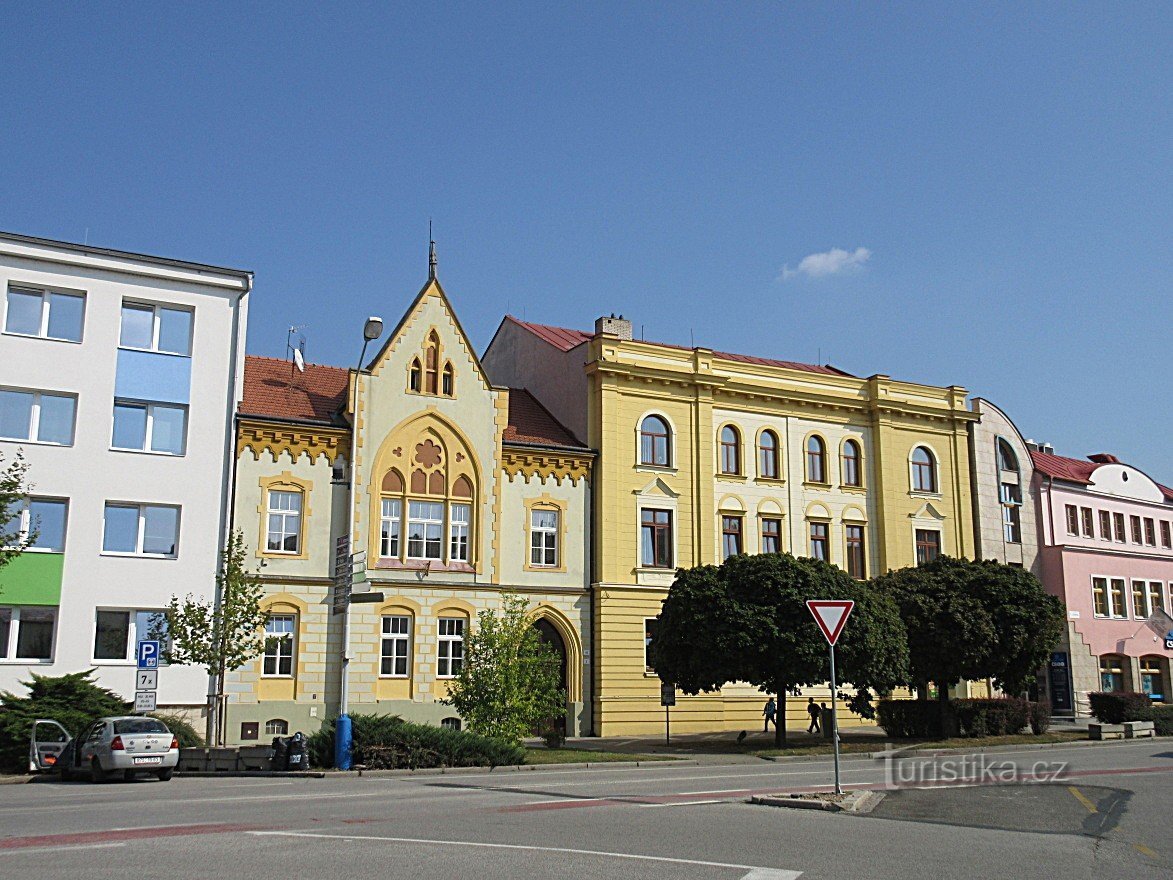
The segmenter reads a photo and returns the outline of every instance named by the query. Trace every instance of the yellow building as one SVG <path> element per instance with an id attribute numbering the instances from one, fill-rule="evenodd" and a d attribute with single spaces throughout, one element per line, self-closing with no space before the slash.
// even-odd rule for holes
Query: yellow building
<path id="1" fill-rule="evenodd" d="M 241 742 L 299 730 L 312 731 L 339 711 L 343 656 L 348 657 L 349 711 L 393 714 L 428 723 L 458 723 L 454 709 L 442 703 L 463 656 L 463 641 L 481 609 L 497 607 L 505 590 L 523 594 L 534 610 L 535 626 L 562 656 L 567 697 L 566 731 L 570 736 L 590 732 L 590 682 L 583 682 L 591 651 L 589 564 L 592 452 L 526 391 L 491 384 L 434 273 L 363 372 L 262 358 L 247 358 L 244 397 L 238 413 L 233 525 L 243 531 L 265 585 L 268 620 L 264 655 L 228 676 L 227 734 L 230 741 Z M 332 600 L 336 545 L 353 520 L 351 542 L 366 573 L 350 612 L 349 639 Z M 357 420 L 352 405 L 357 381 Z"/>
<path id="2" fill-rule="evenodd" d="M 630 320 L 600 317 L 592 334 L 505 318 L 481 361 L 495 383 L 529 389 L 559 420 L 597 452 L 594 476 L 594 539 L 591 560 L 594 732 L 602 736 L 661 732 L 659 681 L 647 661 L 645 645 L 676 568 L 719 562 L 730 553 L 784 551 L 823 558 L 862 578 L 938 555 L 974 556 L 967 424 L 978 418 L 966 408 L 966 389 L 898 382 L 882 374 L 860 379 L 838 369 L 633 340 Z M 681 732 L 749 728 L 761 723 L 762 694 L 748 685 L 728 685 L 718 695 L 678 696 L 672 726 Z M 825 698 L 826 689 L 815 689 L 799 700 Z"/>

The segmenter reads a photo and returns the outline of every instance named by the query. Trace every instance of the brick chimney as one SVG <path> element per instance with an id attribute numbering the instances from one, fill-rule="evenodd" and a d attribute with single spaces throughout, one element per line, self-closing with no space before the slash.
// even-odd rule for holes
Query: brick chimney
<path id="1" fill-rule="evenodd" d="M 609 334 L 617 336 L 623 340 L 632 340 L 632 322 L 621 315 L 617 317 L 613 312 L 611 315 L 597 318 L 595 322 L 595 334 Z"/>

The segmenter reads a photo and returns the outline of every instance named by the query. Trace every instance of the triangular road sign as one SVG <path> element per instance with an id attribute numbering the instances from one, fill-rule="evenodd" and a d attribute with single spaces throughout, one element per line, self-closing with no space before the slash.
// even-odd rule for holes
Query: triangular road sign
<path id="1" fill-rule="evenodd" d="M 808 600 L 806 604 L 831 647 L 835 645 L 854 606 L 854 600 Z"/>

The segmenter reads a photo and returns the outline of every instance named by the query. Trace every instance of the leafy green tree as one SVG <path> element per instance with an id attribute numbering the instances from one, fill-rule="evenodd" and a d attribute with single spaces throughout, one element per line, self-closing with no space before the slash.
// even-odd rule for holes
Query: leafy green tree
<path id="1" fill-rule="evenodd" d="M 219 743 L 222 738 L 222 725 L 217 721 L 222 706 L 225 675 L 259 656 L 265 647 L 263 632 L 267 614 L 261 607 L 263 589 L 258 576 L 245 568 L 247 550 L 242 533 L 238 530 L 231 535 L 216 582 L 218 602 L 198 598 L 189 594 L 183 600 L 173 595 L 166 610 L 153 627 L 152 636 L 164 641 L 163 656 L 171 664 L 203 666 L 209 673 L 214 701 L 208 716 L 207 741 Z"/>
<path id="2" fill-rule="evenodd" d="M 553 649 L 543 642 L 529 614 L 527 601 L 515 594 L 503 594 L 500 614 L 490 609 L 478 613 L 477 629 L 465 636 L 463 663 L 450 688 L 447 703 L 455 707 L 473 732 L 517 744 L 539 726 L 564 713 L 566 696 L 560 680 L 560 661 Z"/>
<path id="3" fill-rule="evenodd" d="M 942 556 L 924 565 L 897 570 L 877 577 L 873 582 L 877 590 L 895 598 L 908 631 L 911 682 L 923 691 L 930 680 L 938 686 L 938 699 L 948 702 L 948 689 L 963 680 L 991 678 L 996 686 L 1011 694 L 1021 693 L 1059 640 L 1065 622 L 1062 601 L 1046 593 L 1036 577 L 1024 569 L 990 560 L 972 561 Z"/>
<path id="4" fill-rule="evenodd" d="M 37 536 L 36 523 L 32 524 L 28 533 L 21 532 L 19 514 L 27 498 L 29 489 L 25 481 L 28 465 L 19 452 L 14 459 L 5 466 L 4 456 L 0 453 L 0 570 L 16 558 L 29 546 L 34 543 Z"/>
<path id="5" fill-rule="evenodd" d="M 28 752 L 34 719 L 42 718 L 57 720 L 76 738 L 96 717 L 126 715 L 133 706 L 111 691 L 100 686 L 92 680 L 96 670 L 91 670 L 52 677 L 32 674 L 32 681 L 21 683 L 28 691 L 27 696 L 21 697 L 9 692 L 0 692 L 0 772 L 21 773 L 27 770 Z"/>
<path id="6" fill-rule="evenodd" d="M 721 565 L 679 570 L 665 600 L 651 647 L 651 659 L 660 677 L 690 694 L 716 690 L 728 682 L 746 681 L 779 696 L 780 718 L 774 735 L 777 746 L 786 744 L 785 696 L 799 688 L 829 681 L 829 659 L 826 641 L 805 604 L 809 599 L 852 599 L 857 603 L 836 648 L 837 678 L 855 688 L 847 702 L 853 710 L 870 717 L 872 692 L 885 693 L 908 679 L 905 629 L 893 600 L 825 562 L 783 554 L 732 556 Z"/>

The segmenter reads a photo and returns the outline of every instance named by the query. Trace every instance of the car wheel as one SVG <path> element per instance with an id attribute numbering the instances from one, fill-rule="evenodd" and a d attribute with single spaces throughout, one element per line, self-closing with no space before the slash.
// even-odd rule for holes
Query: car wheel
<path id="1" fill-rule="evenodd" d="M 91 758 L 91 782 L 95 783 L 104 782 L 106 779 L 106 773 L 102 769 L 99 761 L 97 757 Z"/>
<path id="2" fill-rule="evenodd" d="M 161 781 L 167 781 L 171 780 L 174 770 L 173 768 L 167 768 L 157 771 L 156 774 L 157 778 Z"/>

